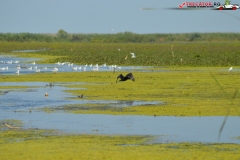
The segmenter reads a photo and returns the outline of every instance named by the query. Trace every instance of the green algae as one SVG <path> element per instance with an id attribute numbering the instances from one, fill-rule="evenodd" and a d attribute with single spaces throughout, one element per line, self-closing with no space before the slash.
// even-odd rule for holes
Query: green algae
<path id="1" fill-rule="evenodd" d="M 194 68 L 195 71 L 190 72 L 193 68 L 188 67 L 184 68 L 166 68 L 166 72 L 133 72 L 136 82 L 129 81 L 116 83 L 116 78 L 119 73 L 125 74 L 128 72 L 117 72 L 114 74 L 110 72 L 85 72 L 63 73 L 47 73 L 24 75 L 20 76 L 12 75 L 5 78 L 0 78 L 0 82 L 40 82 L 51 82 L 55 83 L 59 82 L 81 82 L 80 84 L 70 85 L 67 87 L 76 88 L 75 90 L 65 90 L 75 96 L 84 94 L 83 100 L 103 100 L 142 101 L 151 101 L 164 102 L 158 105 L 125 107 L 121 110 L 112 110 L 111 108 L 102 110 L 96 107 L 92 107 L 87 112 L 85 109 L 84 113 L 95 113 L 118 114 L 157 115 L 191 116 L 222 116 L 226 115 L 235 116 L 240 116 L 240 96 L 237 91 L 240 85 L 238 72 L 229 72 L 222 68 Z M 80 106 L 78 111 L 75 107 L 73 113 L 83 113 L 82 109 Z M 236 92 L 235 99 L 232 98 Z M 218 85 L 216 82 L 217 79 Z"/>
<path id="2" fill-rule="evenodd" d="M 60 135 L 52 134 L 47 131 L 42 130 L 38 131 L 36 130 L 32 131 L 28 130 L 24 131 L 20 130 L 16 131 L 9 130 L 9 131 L 0 132 L 0 148 L 1 146 L 0 154 L 2 160 L 9 159 L 61 159 L 150 159 L 222 159 L 239 159 L 240 145 L 238 144 L 224 144 L 212 143 L 208 144 L 200 143 L 176 143 L 154 144 L 148 144 L 154 137 L 146 136 L 124 136 L 116 135 L 112 136 L 106 135 L 84 135 L 86 134 L 78 135 L 68 135 L 64 134 Z"/>

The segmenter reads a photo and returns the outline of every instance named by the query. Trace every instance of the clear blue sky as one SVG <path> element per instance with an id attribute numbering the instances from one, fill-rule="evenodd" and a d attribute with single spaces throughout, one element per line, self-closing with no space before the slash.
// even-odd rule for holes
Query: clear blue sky
<path id="1" fill-rule="evenodd" d="M 179 7 L 177 6 L 186 0 L 169 0 L 165 1 L 161 0 L 1 0 L 0 11 L 0 33 L 18 33 L 22 32 L 35 33 L 57 33 L 59 29 L 62 29 L 69 33 L 110 33 L 127 32 L 125 31 L 136 33 L 178 33 L 201 32 L 240 32 L 240 9 L 233 11 L 193 10 L 195 11 L 177 10 L 168 10 L 163 8 Z M 232 0 L 232 4 L 240 4 L 240 0 Z M 141 10 L 141 8 L 156 8 L 153 10 Z M 224 3 L 224 0 L 218 0 L 217 2 Z M 213 2 L 215 1 L 204 1 L 205 2 Z M 193 0 L 192 1 L 200 2 L 201 1 Z"/>

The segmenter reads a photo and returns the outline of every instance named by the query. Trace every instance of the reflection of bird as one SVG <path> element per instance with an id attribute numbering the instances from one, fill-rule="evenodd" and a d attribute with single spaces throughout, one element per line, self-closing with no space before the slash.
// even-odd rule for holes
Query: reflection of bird
<path id="1" fill-rule="evenodd" d="M 136 58 L 135 54 L 131 52 L 130 54 L 132 55 L 132 58 Z"/>
<path id="2" fill-rule="evenodd" d="M 119 78 L 121 79 L 118 81 L 125 81 L 131 79 L 133 81 L 135 81 L 135 79 L 132 73 L 130 73 L 125 76 L 125 77 L 121 74 L 117 77 L 116 84 Z"/>
<path id="3" fill-rule="evenodd" d="M 230 67 L 229 70 L 229 72 L 231 72 L 233 68 L 234 67 Z"/>
<path id="4" fill-rule="evenodd" d="M 83 96 L 84 94 L 80 95 L 78 95 L 78 98 L 83 98 Z"/>

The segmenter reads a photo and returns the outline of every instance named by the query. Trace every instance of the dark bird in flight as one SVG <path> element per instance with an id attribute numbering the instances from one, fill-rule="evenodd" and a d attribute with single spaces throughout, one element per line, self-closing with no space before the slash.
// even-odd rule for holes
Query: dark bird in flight
<path id="1" fill-rule="evenodd" d="M 116 83 L 117 83 L 119 78 L 121 79 L 118 81 L 125 81 L 131 79 L 133 81 L 135 81 L 135 79 L 132 73 L 129 73 L 125 76 L 124 77 L 121 73 L 117 78 Z"/>

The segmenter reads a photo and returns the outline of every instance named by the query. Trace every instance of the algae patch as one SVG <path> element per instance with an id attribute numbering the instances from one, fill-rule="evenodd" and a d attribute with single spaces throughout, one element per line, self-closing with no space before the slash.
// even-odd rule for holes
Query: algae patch
<path id="1" fill-rule="evenodd" d="M 121 136 L 117 135 L 113 136 L 103 135 L 53 135 L 45 135 L 47 131 L 39 131 L 35 132 L 31 131 L 4 131 L 6 132 L 0 132 L 1 139 L 0 144 L 1 149 L 0 152 L 2 160 L 9 159 L 50 159 L 90 159 L 150 159 L 173 159 L 195 159 L 239 159 L 240 145 L 238 144 L 219 144 L 215 143 L 211 144 L 195 143 L 177 143 L 155 144 L 145 144 L 152 138 L 148 136 Z M 23 136 L 25 140 L 21 140 Z"/>

